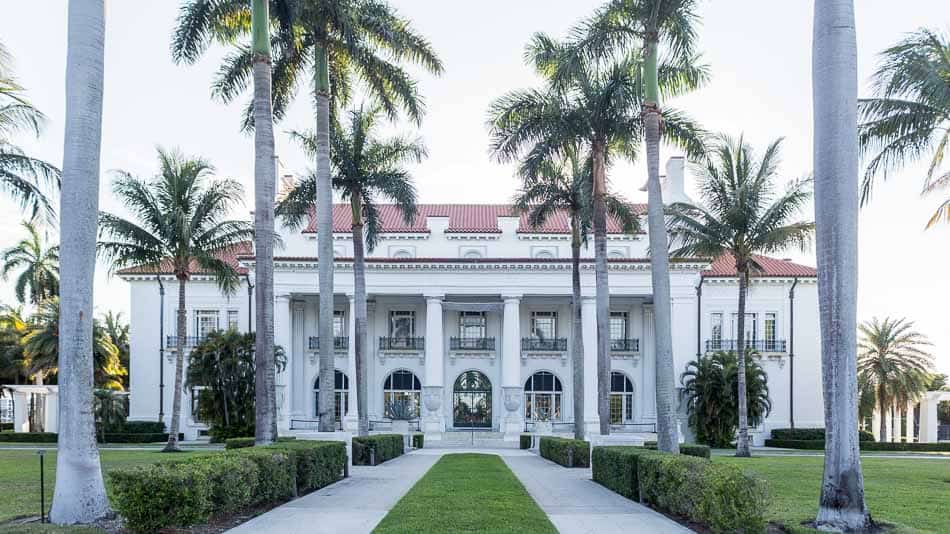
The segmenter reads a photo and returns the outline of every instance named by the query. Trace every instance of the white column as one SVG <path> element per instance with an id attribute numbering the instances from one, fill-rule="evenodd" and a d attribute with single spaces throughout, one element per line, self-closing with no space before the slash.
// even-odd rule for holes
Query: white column
<path id="1" fill-rule="evenodd" d="M 906 408 L 907 412 L 906 423 L 906 432 L 905 434 L 907 442 L 915 442 L 914 423 L 914 408 L 917 402 L 913 401 L 909 401 Z"/>
<path id="2" fill-rule="evenodd" d="M 937 442 L 938 436 L 938 423 L 937 412 L 940 392 L 927 392 L 921 399 L 920 430 L 920 442 L 925 443 L 932 443 Z"/>
<path id="3" fill-rule="evenodd" d="M 345 413 L 346 414 L 343 422 L 344 430 L 351 431 L 356 431 L 358 423 L 357 394 L 357 375 L 355 349 L 355 327 L 356 323 L 355 316 L 355 298 L 352 294 L 348 296 L 347 322 L 348 326 L 347 330 L 348 334 L 347 369 L 346 373 L 349 379 L 349 389 L 348 400 Z"/>
<path id="4" fill-rule="evenodd" d="M 502 382 L 504 405 L 506 412 L 503 423 L 503 430 L 506 440 L 517 440 L 524 428 L 523 414 L 520 409 L 523 396 L 521 377 L 521 367 L 520 296 L 504 296 L 504 302 L 502 360 Z"/>
<path id="5" fill-rule="evenodd" d="M 445 428 L 445 422 L 442 414 L 444 359 L 443 350 L 444 346 L 442 296 L 426 296 L 425 372 L 425 381 L 423 385 L 426 413 L 424 417 L 424 430 L 427 440 L 433 439 L 439 440 Z"/>
<path id="6" fill-rule="evenodd" d="M 600 434 L 597 396 L 598 384 L 597 359 L 596 297 L 591 296 L 584 296 L 581 301 L 583 342 L 584 352 L 584 408 L 585 414 L 584 418 L 585 430 L 587 434 Z"/>
<path id="7" fill-rule="evenodd" d="M 293 351 L 291 329 L 290 295 L 285 294 L 275 296 L 274 324 L 275 336 L 275 343 L 283 348 L 287 360 L 285 370 L 277 374 L 276 381 L 276 389 L 278 417 L 278 431 L 289 431 L 290 408 L 289 404 L 290 396 L 290 389 L 288 377 L 293 366 L 295 358 Z"/>
<path id="8" fill-rule="evenodd" d="M 641 398 L 642 406 L 641 416 L 647 421 L 656 422 L 656 364 L 654 322 L 654 311 L 652 305 L 644 305 L 643 312 L 643 360 L 644 366 L 643 375 L 644 379 Z"/>
<path id="9" fill-rule="evenodd" d="M 291 387 L 291 417 L 298 418 L 303 418 L 306 412 L 306 358 L 305 354 L 307 348 L 305 334 L 305 303 L 301 301 L 293 301 L 292 306 L 291 330 L 292 348 L 286 352 L 294 354 L 292 367 L 288 365 Z"/>

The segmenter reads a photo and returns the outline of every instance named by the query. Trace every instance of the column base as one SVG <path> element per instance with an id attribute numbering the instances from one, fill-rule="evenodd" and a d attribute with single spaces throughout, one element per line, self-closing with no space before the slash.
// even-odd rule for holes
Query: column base
<path id="1" fill-rule="evenodd" d="M 506 417 L 502 423 L 501 430 L 504 434 L 504 441 L 518 441 L 525 430 L 524 421 L 519 417 Z"/>
<path id="2" fill-rule="evenodd" d="M 343 417 L 341 423 L 343 431 L 352 432 L 357 432 L 358 428 L 359 418 L 355 415 L 348 415 Z"/>

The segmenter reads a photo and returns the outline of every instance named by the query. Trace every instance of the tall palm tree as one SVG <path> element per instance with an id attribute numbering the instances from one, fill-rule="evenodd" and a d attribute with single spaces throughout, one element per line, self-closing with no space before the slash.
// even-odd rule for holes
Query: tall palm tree
<path id="1" fill-rule="evenodd" d="M 96 442 L 93 408 L 93 294 L 100 162 L 105 25 L 104 0 L 69 0 L 68 21 L 63 178 L 60 200 L 60 268 L 62 272 L 59 333 L 59 403 L 57 474 L 50 518 L 56 524 L 89 523 L 109 514 L 110 508 L 104 485 Z"/>
<path id="2" fill-rule="evenodd" d="M 738 355 L 738 423 L 737 456 L 750 456 L 746 394 L 747 341 L 745 337 L 745 309 L 750 275 L 761 270 L 755 255 L 779 252 L 791 246 L 806 247 L 811 243 L 815 223 L 795 220 L 811 196 L 808 180 L 792 181 L 784 193 L 776 194 L 781 139 L 774 140 L 759 158 L 742 137 L 736 140 L 726 136 L 720 136 L 700 168 L 701 205 L 678 203 L 670 205 L 669 226 L 676 256 L 718 257 L 728 253 L 734 260 L 738 279 L 738 294 L 736 344 Z"/>
<path id="3" fill-rule="evenodd" d="M 816 526 L 822 529 L 837 530 L 863 530 L 872 525 L 865 499 L 858 438 L 858 383 L 856 371 L 857 335 L 857 233 L 859 153 L 857 126 L 857 93 L 856 36 L 853 0 L 815 0 L 812 53 L 815 206 L 818 289 L 826 440 L 822 484 Z"/>
<path id="4" fill-rule="evenodd" d="M 22 340 L 29 330 L 29 324 L 23 313 L 22 307 L 5 306 L 0 306 L 0 375 L 5 379 L 12 378 L 13 383 L 19 384 L 19 380 L 26 367 L 26 360 Z"/>
<path id="5" fill-rule="evenodd" d="M 668 244 L 665 232 L 664 206 L 659 179 L 659 154 L 664 128 L 669 128 L 672 112 L 660 110 L 660 97 L 676 96 L 664 82 L 666 66 L 658 60 L 661 45 L 668 63 L 677 67 L 694 63 L 697 17 L 695 13 L 697 0 L 611 0 L 588 20 L 572 31 L 583 55 L 601 60 L 642 48 L 643 64 L 643 94 L 640 101 L 647 158 L 648 226 L 652 282 L 654 299 L 654 329 L 656 369 L 656 393 L 658 449 L 671 452 L 678 451 L 678 441 L 673 394 L 675 377 L 673 366 Z"/>
<path id="6" fill-rule="evenodd" d="M 424 104 L 413 79 L 401 65 L 406 62 L 414 63 L 435 74 L 442 73 L 442 64 L 429 43 L 386 2 L 379 0 L 270 0 L 270 17 L 274 34 L 271 39 L 275 57 L 272 70 L 273 90 L 273 117 L 281 119 L 296 90 L 298 79 L 309 73 L 315 102 L 316 128 L 316 188 L 320 309 L 320 337 L 332 339 L 333 282 L 332 197 L 330 150 L 330 128 L 336 107 L 348 103 L 355 82 L 361 81 L 370 95 L 377 99 L 391 118 L 401 110 L 418 123 L 423 116 Z M 254 51 L 239 42 L 251 29 L 247 0 L 189 0 L 181 9 L 171 51 L 176 61 L 195 62 L 213 40 L 236 47 L 236 51 L 225 59 L 213 87 L 214 95 L 229 103 L 246 87 Z M 334 396 L 331 388 L 322 388 L 319 401 L 321 431 L 333 431 Z M 323 383 L 332 383 L 334 374 L 332 343 L 320 346 L 320 376 Z M 252 113 L 245 113 L 245 128 L 253 126 Z"/>
<path id="7" fill-rule="evenodd" d="M 55 166 L 29 156 L 11 141 L 12 135 L 24 131 L 40 136 L 46 117 L 31 104 L 25 96 L 23 87 L 18 84 L 12 73 L 12 57 L 0 41 L 0 187 L 19 207 L 33 218 L 40 216 L 48 220 L 55 219 L 55 208 L 46 195 L 46 188 L 59 188 L 60 172 Z"/>
<path id="8" fill-rule="evenodd" d="M 543 89 L 513 91 L 494 101 L 489 110 L 491 149 L 496 160 L 507 162 L 523 157 L 521 168 L 528 172 L 549 160 L 562 158 L 579 147 L 591 154 L 592 178 L 592 224 L 595 246 L 595 274 L 597 298 L 598 366 L 598 408 L 601 434 L 609 434 L 609 302 L 606 253 L 606 177 L 608 165 L 616 158 L 634 159 L 638 153 L 637 147 L 644 134 L 644 125 L 640 114 L 643 80 L 642 58 L 635 54 L 604 64 L 591 63 L 578 56 L 574 43 L 563 44 L 543 34 L 537 34 L 526 52 L 526 58 L 548 82 Z M 688 118 L 676 111 L 669 111 L 663 138 L 697 155 L 702 153 L 702 130 Z M 679 93 L 694 87 L 705 75 L 705 68 L 690 65 L 666 65 L 663 85 L 668 92 Z"/>
<path id="9" fill-rule="evenodd" d="M 24 221 L 21 226 L 26 230 L 27 236 L 14 245 L 6 249 L 0 253 L 1 264 L 0 275 L 6 282 L 13 271 L 20 271 L 15 283 L 15 296 L 21 304 L 29 303 L 35 305 L 50 297 L 58 295 L 59 281 L 59 245 L 48 246 L 34 222 Z"/>
<path id="10" fill-rule="evenodd" d="M 902 319 L 886 318 L 882 321 L 874 318 L 859 325 L 860 338 L 858 345 L 857 370 L 859 379 L 872 388 L 881 414 L 880 429 L 880 441 L 887 441 L 887 431 L 885 413 L 894 406 L 906 406 L 908 402 L 915 400 L 928 389 L 934 369 L 934 357 L 927 351 L 931 344 L 924 335 L 914 330 L 913 322 Z"/>
<path id="11" fill-rule="evenodd" d="M 591 225 L 591 190 L 592 175 L 589 161 L 582 162 L 575 153 L 570 153 L 563 163 L 545 162 L 540 165 L 535 174 L 522 175 L 523 185 L 513 202 L 517 210 L 528 215 L 528 222 L 531 227 L 540 227 L 556 214 L 566 212 L 570 221 L 572 262 L 572 358 L 574 429 L 575 439 L 584 439 L 584 374 L 580 271 L 580 251 L 582 243 L 587 241 Z M 605 197 L 608 213 L 620 223 L 625 233 L 632 234 L 640 231 L 639 219 L 624 199 L 608 193 Z"/>
<path id="12" fill-rule="evenodd" d="M 104 211 L 99 217 L 100 233 L 99 252 L 114 269 L 135 266 L 145 266 L 170 269 L 178 281 L 177 340 L 172 416 L 166 451 L 177 451 L 180 422 L 184 353 L 187 329 L 186 300 L 186 285 L 191 276 L 197 272 L 210 273 L 225 293 L 234 292 L 239 282 L 238 274 L 233 266 L 222 258 L 223 254 L 254 238 L 252 227 L 245 221 L 223 219 L 231 210 L 242 202 L 242 188 L 238 182 L 228 179 L 213 179 L 214 167 L 202 158 L 189 158 L 176 151 L 158 149 L 159 173 L 153 179 L 144 180 L 120 170 L 113 184 L 113 192 L 134 215 L 134 221 Z"/>
<path id="13" fill-rule="evenodd" d="M 254 95 L 253 97 L 255 149 L 255 276 L 256 317 L 255 360 L 255 441 L 259 444 L 273 443 L 277 437 L 276 389 L 276 370 L 274 350 L 274 284 L 273 267 L 275 227 L 274 218 L 276 175 L 275 145 L 273 127 L 272 83 L 271 74 L 272 69 L 269 25 L 270 20 L 268 0 L 253 0 L 251 22 Z"/>
<path id="14" fill-rule="evenodd" d="M 872 77 L 874 98 L 860 99 L 858 105 L 860 120 L 859 141 L 864 152 L 874 154 L 867 167 L 862 184 L 862 202 L 869 202 L 875 176 L 887 177 L 887 173 L 920 158 L 929 156 L 930 160 L 923 188 L 923 195 L 950 187 L 950 171 L 940 169 L 944 157 L 950 149 L 950 37 L 945 33 L 923 28 L 907 36 L 881 54 L 881 64 Z M 941 221 L 950 222 L 950 199 L 946 199 L 937 209 L 926 224 L 928 228 Z"/>
<path id="15" fill-rule="evenodd" d="M 109 339 L 117 348 L 120 361 L 124 368 L 128 369 L 130 365 L 130 325 L 124 321 L 122 312 L 113 312 L 110 310 L 103 315 L 100 323 Z M 127 378 L 124 382 L 127 387 Z"/>
<path id="16" fill-rule="evenodd" d="M 362 107 L 349 111 L 344 129 L 335 129 L 330 136 L 333 186 L 350 205 L 351 210 L 354 270 L 354 312 L 355 329 L 354 350 L 356 370 L 358 433 L 362 437 L 369 433 L 366 353 L 367 319 L 364 240 L 367 248 L 372 252 L 377 242 L 382 223 L 377 202 L 380 198 L 392 200 L 406 222 L 411 224 L 416 218 L 416 193 L 411 174 L 401 166 L 408 162 L 419 162 L 427 154 L 420 140 L 401 137 L 379 139 L 376 131 L 382 116 L 382 108 L 376 106 Z M 289 192 L 278 207 L 278 212 L 290 227 L 299 227 L 314 208 L 313 200 L 319 177 L 311 174 Z M 319 138 L 311 132 L 293 134 L 311 155 L 317 150 Z M 331 341 L 333 336 L 321 338 Z M 321 347 L 333 343 L 320 343 Z"/>

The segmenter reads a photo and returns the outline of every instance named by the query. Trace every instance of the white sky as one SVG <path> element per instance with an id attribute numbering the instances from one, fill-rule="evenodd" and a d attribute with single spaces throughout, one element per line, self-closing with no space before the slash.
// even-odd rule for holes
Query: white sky
<path id="1" fill-rule="evenodd" d="M 601 4 L 601 0 L 538 0 L 458 2 L 423 0 L 390 0 L 402 14 L 410 18 L 417 30 L 430 39 L 447 68 L 442 78 L 419 74 L 420 89 L 430 110 L 420 130 L 431 156 L 414 170 L 421 202 L 506 202 L 517 186 L 510 169 L 489 160 L 486 110 L 491 100 L 509 90 L 538 84 L 522 60 L 523 47 L 533 32 L 542 31 L 561 37 L 572 24 Z M 169 55 L 169 42 L 179 3 L 169 0 L 155 1 L 111 0 L 107 7 L 105 96 L 103 132 L 101 209 L 122 210 L 110 194 L 108 169 L 124 169 L 145 177 L 155 171 L 155 146 L 179 147 L 188 154 L 205 156 L 217 166 L 220 175 L 240 179 L 251 196 L 253 155 L 251 138 L 238 131 L 245 98 L 229 106 L 210 100 L 210 83 L 224 50 L 214 48 L 195 66 L 174 66 Z M 743 133 L 758 148 L 780 135 L 786 137 L 782 170 L 789 179 L 810 173 L 812 152 L 810 55 L 812 3 L 806 0 L 769 1 L 708 0 L 701 5 L 700 49 L 711 68 L 712 80 L 705 88 L 674 103 L 712 131 Z M 924 165 L 917 165 L 897 174 L 878 188 L 873 204 L 861 212 L 859 317 L 907 316 L 933 340 L 940 370 L 950 373 L 950 335 L 943 305 L 949 296 L 950 226 L 924 232 L 923 226 L 939 199 L 919 197 Z M 16 73 L 34 103 L 50 117 L 41 139 L 18 138 L 17 142 L 35 156 L 60 166 L 62 159 L 66 22 L 65 0 L 22 2 L 0 0 L 0 37 L 16 59 Z M 874 68 L 878 52 L 922 25 L 946 29 L 950 20 L 950 5 L 942 0 L 903 0 L 897 8 L 892 0 L 857 0 L 859 77 L 865 82 Z M 298 148 L 288 143 L 285 130 L 312 128 L 313 120 L 305 87 L 278 130 L 281 173 L 300 173 L 310 165 Z M 97 309 L 129 310 L 127 284 L 106 275 L 104 266 L 96 281 Z M 613 186 L 634 201 L 646 200 L 638 190 L 646 178 L 643 164 L 619 165 L 610 172 Z M 11 203 L 0 199 L 1 248 L 18 240 L 20 215 Z M 0 281 L 0 302 L 12 302 L 12 283 Z M 786 255 L 814 266 L 813 252 Z M 399 129 L 411 133 L 413 127 L 403 124 Z M 674 152 L 664 151 L 662 161 Z"/>

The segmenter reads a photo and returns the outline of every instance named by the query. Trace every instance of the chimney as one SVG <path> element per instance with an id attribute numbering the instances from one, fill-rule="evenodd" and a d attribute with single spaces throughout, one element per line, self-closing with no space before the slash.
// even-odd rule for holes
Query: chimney
<path id="1" fill-rule="evenodd" d="M 432 235 L 444 234 L 449 226 L 449 216 L 436 216 L 430 215 L 426 217 L 426 224 L 427 228 Z"/>
<path id="2" fill-rule="evenodd" d="M 517 232 L 520 225 L 520 221 L 521 217 L 518 215 L 511 216 L 499 215 L 497 217 L 497 224 L 500 231 L 504 234 L 514 234 Z"/>
<path id="3" fill-rule="evenodd" d="M 664 203 L 668 204 L 676 202 L 689 202 L 691 201 L 685 192 L 684 176 L 685 172 L 685 161 L 683 157 L 679 156 L 668 158 L 666 165 L 666 178 L 662 183 L 662 194 Z"/>

